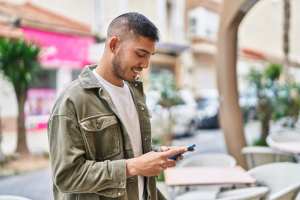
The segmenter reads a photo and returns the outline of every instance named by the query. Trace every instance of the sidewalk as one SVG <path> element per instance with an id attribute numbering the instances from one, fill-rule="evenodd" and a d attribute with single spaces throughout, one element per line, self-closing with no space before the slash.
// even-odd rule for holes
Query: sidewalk
<path id="1" fill-rule="evenodd" d="M 191 137 L 178 139 L 172 141 L 172 145 L 177 146 L 185 146 L 193 144 L 196 144 L 196 150 L 191 154 L 203 153 L 207 152 L 212 153 L 225 153 L 227 152 L 225 143 L 224 136 L 222 129 L 216 129 L 214 130 L 197 130 L 195 134 Z M 257 122 L 253 122 L 246 124 L 244 129 L 246 142 L 249 145 L 253 144 L 253 143 L 259 136 L 259 122 L 255 121 Z"/>
<path id="2" fill-rule="evenodd" d="M 49 151 L 48 141 L 46 129 L 45 130 L 37 132 L 27 132 L 27 141 L 28 147 L 31 153 L 34 154 L 42 154 Z M 11 154 L 15 151 L 17 138 L 17 134 L 15 133 L 3 133 L 1 147 L 4 154 Z"/>

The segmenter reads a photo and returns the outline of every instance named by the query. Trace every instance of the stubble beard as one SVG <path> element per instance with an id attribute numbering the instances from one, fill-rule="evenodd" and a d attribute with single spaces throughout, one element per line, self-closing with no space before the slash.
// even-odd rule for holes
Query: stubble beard
<path id="1" fill-rule="evenodd" d="M 113 73 L 117 78 L 122 80 L 126 80 L 124 76 L 124 73 L 126 73 L 122 70 L 121 65 L 121 59 L 119 53 L 112 61 L 112 65 Z"/>

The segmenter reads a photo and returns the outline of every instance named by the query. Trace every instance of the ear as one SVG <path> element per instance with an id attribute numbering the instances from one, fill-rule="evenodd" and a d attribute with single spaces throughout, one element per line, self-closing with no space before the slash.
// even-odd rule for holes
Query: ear
<path id="1" fill-rule="evenodd" d="M 109 41 L 109 48 L 112 53 L 115 53 L 117 48 L 118 48 L 120 41 L 118 37 L 116 36 L 112 36 Z"/>

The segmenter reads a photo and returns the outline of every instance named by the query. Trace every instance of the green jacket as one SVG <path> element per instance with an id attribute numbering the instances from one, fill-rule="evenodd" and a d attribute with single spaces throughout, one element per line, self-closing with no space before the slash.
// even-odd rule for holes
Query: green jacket
<path id="1" fill-rule="evenodd" d="M 55 104 L 49 121 L 48 130 L 48 135 L 50 147 L 50 156 L 53 178 L 53 190 L 55 200 L 107 200 L 111 199 L 126 200 L 138 200 L 138 191 L 137 176 L 127 178 L 125 159 L 133 158 L 133 152 L 129 136 L 119 118 L 115 108 L 109 95 L 94 76 L 91 70 L 96 66 L 89 66 L 84 69 L 79 78 L 72 82 L 68 88 L 60 95 Z M 151 130 L 149 117 L 149 113 L 146 106 L 142 83 L 138 81 L 126 82 L 130 88 L 137 110 L 140 123 L 143 153 L 146 153 L 152 150 L 151 143 Z M 164 198 L 156 189 L 155 177 L 145 177 L 145 196 L 147 200 L 158 200 Z"/>

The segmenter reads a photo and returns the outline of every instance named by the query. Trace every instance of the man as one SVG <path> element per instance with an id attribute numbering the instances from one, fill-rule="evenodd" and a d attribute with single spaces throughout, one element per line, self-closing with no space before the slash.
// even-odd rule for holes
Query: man
<path id="1" fill-rule="evenodd" d="M 187 149 L 183 147 L 166 148 L 160 152 L 152 151 L 149 115 L 145 102 L 142 83 L 136 80 L 141 74 L 142 70 L 148 67 L 150 57 L 155 51 L 155 42 L 159 40 L 157 28 L 143 15 L 136 13 L 126 13 L 114 19 L 108 27 L 105 49 L 98 66 L 89 66 L 83 70 L 78 79 L 72 82 L 58 99 L 53 109 L 49 122 L 48 132 L 50 148 L 50 157 L 52 168 L 54 186 L 53 187 L 55 200 L 97 200 L 101 199 L 148 200 L 164 199 L 156 189 L 155 182 L 155 176 L 168 167 L 175 166 L 175 161 L 167 158 L 174 155 L 184 153 Z"/>

